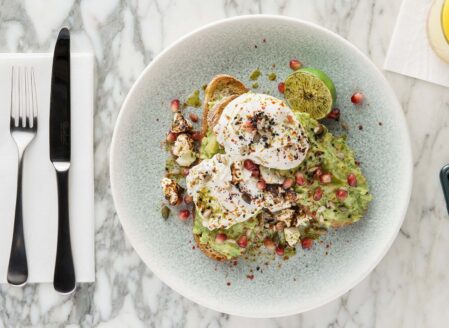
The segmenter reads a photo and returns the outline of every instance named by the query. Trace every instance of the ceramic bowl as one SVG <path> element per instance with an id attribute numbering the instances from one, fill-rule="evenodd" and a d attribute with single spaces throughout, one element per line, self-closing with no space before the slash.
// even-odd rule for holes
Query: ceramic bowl
<path id="1" fill-rule="evenodd" d="M 277 16 L 258 15 L 238 17 L 217 22 L 194 31 L 173 44 L 151 62 L 138 79 L 127 96 L 119 115 L 113 137 L 110 160 L 112 192 L 118 215 L 129 240 L 148 267 L 165 283 L 184 296 L 204 306 L 226 313 L 255 317 L 270 317 L 294 314 L 318 307 L 342 295 L 368 275 L 387 252 L 395 238 L 403 221 L 409 201 L 412 182 L 412 156 L 405 119 L 399 103 L 384 77 L 366 56 L 343 38 L 319 26 L 299 20 Z M 171 121 L 170 101 L 174 98 L 185 99 L 194 90 L 199 89 L 218 73 L 232 74 L 250 86 L 249 74 L 258 67 L 262 72 L 257 91 L 280 97 L 276 85 L 291 72 L 288 63 L 291 58 L 298 58 L 307 66 L 315 67 L 327 72 L 336 85 L 338 107 L 349 130 L 341 131 L 336 123 L 330 127 L 335 134 L 346 133 L 370 185 L 373 200 L 365 217 L 354 225 L 332 232 L 310 251 L 298 250 L 298 255 L 287 261 L 277 259 L 266 265 L 265 260 L 239 261 L 237 265 L 214 262 L 193 247 L 192 222 L 182 222 L 175 217 L 163 220 L 160 213 L 163 198 L 159 181 L 164 174 L 166 153 L 161 145 Z M 354 106 L 349 99 L 355 91 L 362 91 L 366 99 L 362 106 Z M 269 72 L 277 73 L 277 81 L 271 81 L 266 77 Z"/>

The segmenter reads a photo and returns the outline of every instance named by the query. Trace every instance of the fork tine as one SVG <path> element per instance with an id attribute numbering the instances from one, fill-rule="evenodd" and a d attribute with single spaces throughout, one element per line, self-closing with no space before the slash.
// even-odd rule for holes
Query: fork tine
<path id="1" fill-rule="evenodd" d="M 14 87 L 15 77 L 15 70 L 14 66 L 12 66 L 11 73 L 11 91 L 10 110 L 10 125 L 11 127 L 16 126 L 15 113 L 15 106 L 14 93 L 15 85 Z"/>
<path id="2" fill-rule="evenodd" d="M 25 72 L 25 104 L 26 102 L 25 118 L 26 118 L 25 125 L 28 128 L 32 127 L 31 126 L 30 113 L 31 109 L 31 105 L 30 96 L 31 96 L 30 79 L 29 69 L 30 68 L 26 67 Z"/>
<path id="3" fill-rule="evenodd" d="M 28 86 L 28 69 L 26 66 L 24 69 L 24 113 L 23 111 L 24 117 L 24 127 L 29 127 L 29 123 L 28 121 L 29 113 L 28 115 L 29 110 L 28 91 L 29 87 Z"/>
<path id="4" fill-rule="evenodd" d="M 14 78 L 15 79 L 14 84 L 15 92 L 14 96 L 15 102 L 14 108 L 15 126 L 19 127 L 21 123 L 20 122 L 20 66 L 16 68 Z"/>
<path id="5" fill-rule="evenodd" d="M 31 68 L 32 89 L 32 100 L 33 104 L 32 108 L 33 112 L 33 127 L 37 127 L 38 109 L 37 95 L 35 79 L 34 70 L 34 68 Z"/>
<path id="6" fill-rule="evenodd" d="M 32 89 L 31 70 L 31 68 L 28 68 L 26 78 L 27 76 L 27 127 L 30 128 L 32 127 L 33 115 L 33 105 L 32 96 L 33 98 Z"/>
<path id="7" fill-rule="evenodd" d="M 24 98 L 25 90 L 25 86 L 26 86 L 24 78 L 24 69 L 23 67 L 19 67 L 19 89 L 18 87 L 19 95 L 19 126 L 24 127 L 25 127 L 25 116 L 26 118 L 25 112 L 26 108 L 25 107 L 25 96 Z"/>
<path id="8" fill-rule="evenodd" d="M 27 127 L 27 67 L 24 67 L 22 73 L 22 99 L 22 110 L 21 114 L 22 126 L 23 128 Z"/>
<path id="9" fill-rule="evenodd" d="M 26 126 L 27 108 L 27 104 L 26 75 L 26 67 L 22 67 L 21 82 L 22 82 L 21 89 L 21 97 L 22 101 L 21 110 L 21 117 L 22 127 L 25 128 Z"/>

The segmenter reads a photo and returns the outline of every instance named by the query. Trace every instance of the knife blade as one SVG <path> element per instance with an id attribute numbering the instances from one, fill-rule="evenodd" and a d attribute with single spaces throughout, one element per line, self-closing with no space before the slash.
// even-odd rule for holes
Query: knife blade
<path id="1" fill-rule="evenodd" d="M 49 144 L 50 150 L 50 159 L 55 169 L 56 173 L 58 200 L 58 227 L 57 248 L 53 284 L 56 291 L 65 294 L 71 293 L 75 290 L 76 284 L 74 266 L 72 254 L 70 232 L 69 201 L 69 175 L 71 155 L 71 122 L 70 71 L 70 34 L 68 28 L 62 28 L 59 33 L 55 47 L 52 70 L 50 105 Z"/>
<path id="2" fill-rule="evenodd" d="M 54 52 L 51 87 L 50 110 L 50 129 L 49 133 L 50 139 L 50 158 L 52 162 L 70 162 L 71 149 L 70 146 L 71 139 L 70 132 L 70 37 L 68 29 L 64 28 L 59 33 Z"/>

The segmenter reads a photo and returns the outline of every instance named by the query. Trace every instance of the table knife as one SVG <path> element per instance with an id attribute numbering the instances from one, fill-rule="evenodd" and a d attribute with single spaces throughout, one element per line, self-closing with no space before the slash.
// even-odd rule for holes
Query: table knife
<path id="1" fill-rule="evenodd" d="M 69 206 L 69 173 L 71 162 L 71 120 L 70 73 L 70 36 L 68 28 L 63 28 L 59 33 L 54 52 L 52 71 L 50 103 L 50 122 L 49 126 L 50 154 L 50 159 L 55 169 L 56 173 L 58 201 L 58 225 L 57 248 L 53 284 L 56 291 L 66 294 L 73 292 L 76 286 L 75 274 L 72 253 L 70 233 Z"/>

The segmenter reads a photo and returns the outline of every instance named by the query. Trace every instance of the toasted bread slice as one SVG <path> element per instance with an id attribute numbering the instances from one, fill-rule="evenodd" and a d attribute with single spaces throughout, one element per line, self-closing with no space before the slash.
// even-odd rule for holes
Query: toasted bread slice
<path id="1" fill-rule="evenodd" d="M 209 128 L 213 128 L 217 123 L 225 107 L 233 100 L 240 95 L 249 91 L 242 82 L 229 75 L 220 74 L 214 77 L 209 83 L 205 91 L 202 120 L 202 132 L 205 136 Z M 217 261 L 223 261 L 227 260 L 227 257 L 213 249 L 207 244 L 200 243 L 200 236 L 194 234 L 194 238 L 199 249 L 207 256 Z M 208 108 L 211 101 L 217 102 L 212 108 Z"/>
<path id="2" fill-rule="evenodd" d="M 203 109 L 203 116 L 202 131 L 204 136 L 209 128 L 210 128 L 209 123 L 216 123 L 226 105 L 236 97 L 244 93 L 248 92 L 248 90 L 242 82 L 229 75 L 220 74 L 215 76 L 206 87 Z M 219 101 L 213 108 L 209 108 L 209 103 L 212 101 Z"/>
<path id="3" fill-rule="evenodd" d="M 223 97 L 222 99 L 211 108 L 209 109 L 206 122 L 203 125 L 204 132 L 207 132 L 207 129 L 213 129 L 218 122 L 223 111 L 226 106 L 233 100 L 239 96 L 239 94 L 234 94 L 232 95 Z"/>

